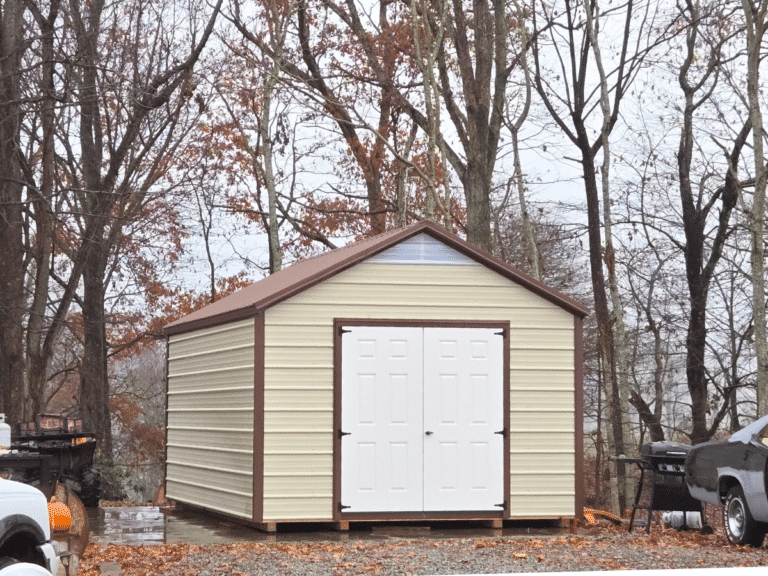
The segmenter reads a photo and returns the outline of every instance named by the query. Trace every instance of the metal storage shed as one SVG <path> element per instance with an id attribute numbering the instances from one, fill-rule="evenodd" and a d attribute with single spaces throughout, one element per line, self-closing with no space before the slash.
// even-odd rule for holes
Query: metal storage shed
<path id="1" fill-rule="evenodd" d="M 505 519 L 570 519 L 582 515 L 582 321 L 588 309 L 429 222 L 420 222 L 295 264 L 167 326 L 167 430 L 166 495 L 177 502 L 232 517 L 271 531 L 281 522 L 332 522 L 344 529 L 353 520 L 484 519 L 498 526 Z"/>

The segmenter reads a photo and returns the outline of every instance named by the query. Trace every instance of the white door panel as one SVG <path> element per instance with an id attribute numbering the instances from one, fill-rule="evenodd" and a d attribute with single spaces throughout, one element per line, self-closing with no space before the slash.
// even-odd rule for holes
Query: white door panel
<path id="1" fill-rule="evenodd" d="M 424 451 L 424 491 L 425 511 L 500 510 L 496 505 L 503 502 L 503 435 L 495 434 L 504 428 L 503 397 L 503 338 L 491 329 L 447 328 L 425 329 L 424 340 L 424 420 L 425 432 L 433 432 L 425 436 Z"/>
<path id="2" fill-rule="evenodd" d="M 342 337 L 342 431 L 349 434 L 342 437 L 341 466 L 342 502 L 350 512 L 401 511 L 421 510 L 423 506 L 422 479 L 423 446 L 422 429 L 422 330 L 417 328 L 380 328 L 356 327 Z"/>
<path id="3" fill-rule="evenodd" d="M 503 436 L 495 433 L 503 429 L 503 338 L 490 329 L 374 327 L 354 327 L 342 337 L 342 431 L 349 434 L 342 437 L 341 466 L 342 503 L 350 512 L 500 510 L 496 505 L 503 502 Z"/>

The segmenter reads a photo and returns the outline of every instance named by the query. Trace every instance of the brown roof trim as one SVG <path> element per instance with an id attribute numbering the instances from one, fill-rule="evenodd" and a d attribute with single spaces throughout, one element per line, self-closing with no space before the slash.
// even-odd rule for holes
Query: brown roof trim
<path id="1" fill-rule="evenodd" d="M 249 305 L 248 307 L 231 310 L 214 315 L 209 315 L 196 319 L 190 319 L 193 313 L 178 320 L 166 326 L 163 330 L 164 335 L 174 335 L 206 328 L 210 328 L 232 322 L 254 318 L 258 310 Z M 201 310 L 208 308 L 208 306 L 204 306 Z M 188 322 L 184 320 L 190 318 Z"/>
<path id="2" fill-rule="evenodd" d="M 164 330 L 166 335 L 190 331 L 252 316 L 258 311 L 272 306 L 401 242 L 421 233 L 425 233 L 505 277 L 527 288 L 532 292 L 557 305 L 574 315 L 582 318 L 588 314 L 588 309 L 574 300 L 536 280 L 499 259 L 477 248 L 431 221 L 421 221 L 406 227 L 394 230 L 326 253 L 297 263 L 273 275 L 256 282 L 241 290 L 170 324 Z"/>

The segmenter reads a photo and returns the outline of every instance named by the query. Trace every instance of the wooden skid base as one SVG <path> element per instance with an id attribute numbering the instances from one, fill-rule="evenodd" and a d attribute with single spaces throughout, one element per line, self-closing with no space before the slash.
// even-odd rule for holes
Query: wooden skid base
<path id="1" fill-rule="evenodd" d="M 409 519 L 361 519 L 352 518 L 334 521 L 303 520 L 281 520 L 247 524 L 268 534 L 279 532 L 281 527 L 285 527 L 299 523 L 308 524 L 307 531 L 325 531 L 330 529 L 339 532 L 345 533 L 362 525 L 370 525 L 374 532 L 400 531 L 407 532 L 420 532 L 455 527 L 457 522 L 462 524 L 462 528 L 471 529 L 500 531 L 505 528 L 519 528 L 525 526 L 526 520 L 517 519 L 507 520 L 501 518 L 485 519 L 419 520 Z M 551 527 L 566 530 L 572 529 L 575 525 L 573 518 L 532 518 L 531 520 L 551 522 Z"/>

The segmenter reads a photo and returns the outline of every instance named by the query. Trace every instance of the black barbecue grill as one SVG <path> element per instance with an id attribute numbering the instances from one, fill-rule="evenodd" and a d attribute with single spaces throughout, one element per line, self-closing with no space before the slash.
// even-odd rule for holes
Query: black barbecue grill
<path id="1" fill-rule="evenodd" d="M 703 511 L 701 502 L 690 495 L 685 480 L 685 461 L 691 446 L 679 443 L 666 441 L 643 444 L 640 449 L 640 458 L 623 460 L 636 464 L 640 469 L 640 478 L 630 519 L 629 531 L 632 531 L 637 509 L 648 509 L 648 516 L 646 524 L 646 533 L 650 532 L 653 510 L 666 511 L 701 512 L 703 521 Z M 639 503 L 644 491 L 649 491 L 648 503 Z"/>

